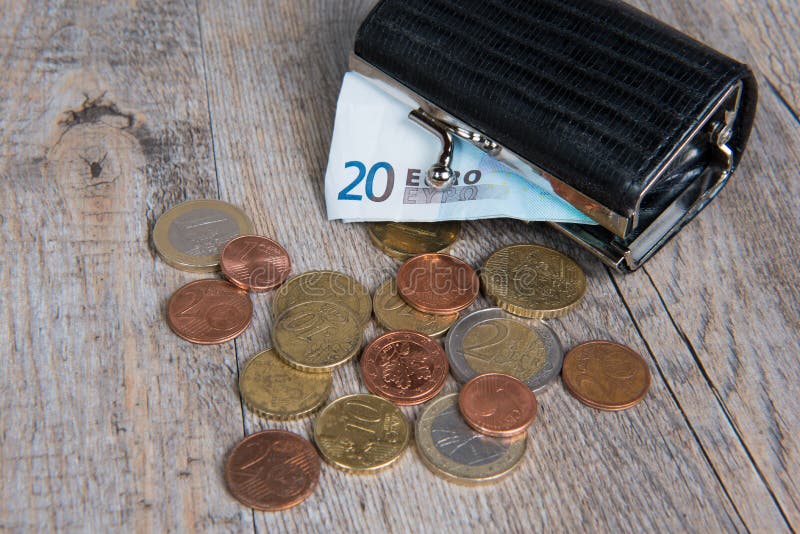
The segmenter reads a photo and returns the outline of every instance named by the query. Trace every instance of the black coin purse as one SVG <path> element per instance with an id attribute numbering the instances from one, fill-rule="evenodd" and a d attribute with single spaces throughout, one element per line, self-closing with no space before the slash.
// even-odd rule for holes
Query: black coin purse
<path id="1" fill-rule="evenodd" d="M 727 182 L 742 157 L 754 118 L 758 90 L 752 70 L 624 3 L 614 0 L 381 0 L 359 28 L 349 68 L 411 96 L 420 106 L 409 117 L 441 138 L 443 151 L 426 175 L 429 187 L 450 187 L 453 135 L 467 140 L 513 167 L 538 173 L 550 183 L 555 193 L 598 223 L 594 225 L 551 224 L 612 266 L 623 271 L 637 269 L 714 198 Z"/>

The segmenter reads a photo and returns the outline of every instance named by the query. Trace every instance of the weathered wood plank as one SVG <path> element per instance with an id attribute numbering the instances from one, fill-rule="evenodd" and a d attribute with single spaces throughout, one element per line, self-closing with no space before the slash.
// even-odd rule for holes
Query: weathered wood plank
<path id="1" fill-rule="evenodd" d="M 67 530 L 160 532 L 252 528 L 252 517 L 225 497 L 219 465 L 232 434 L 241 432 L 238 397 L 229 385 L 236 368 L 233 344 L 199 351 L 171 334 L 162 317 L 167 295 L 193 277 L 173 270 L 155 257 L 149 245 L 149 230 L 158 214 L 184 198 L 217 196 L 195 4 L 142 2 L 124 4 L 33 2 L 3 2 L 0 12 L 0 194 L 2 347 L 8 346 L 0 376 L 0 530 L 11 532 Z"/>
<path id="2" fill-rule="evenodd" d="M 768 510 L 780 513 L 795 529 L 800 522 L 800 496 L 797 484 L 800 443 L 792 430 L 799 424 L 798 377 L 800 296 L 794 236 L 800 235 L 800 170 L 800 126 L 792 111 L 770 85 L 776 83 L 791 99 L 798 80 L 795 61 L 796 47 L 785 47 L 786 39 L 798 40 L 797 27 L 790 24 L 800 13 L 797 3 L 725 3 L 726 10 L 713 3 L 686 6 L 651 1 L 647 6 L 654 14 L 718 48 L 753 65 L 761 87 L 760 104 L 754 133 L 744 163 L 720 198 L 647 266 L 644 274 L 631 277 L 616 277 L 621 291 L 657 360 L 673 375 L 675 392 L 741 513 L 749 509 L 763 518 Z M 741 483 L 762 478 L 774 506 L 764 506 L 760 499 L 753 499 L 752 484 Z M 747 469 L 740 456 L 728 454 L 730 450 L 743 451 L 754 467 Z M 760 521 L 751 527 L 769 527 Z M 764 31 L 765 26 L 781 31 Z"/>
<path id="3" fill-rule="evenodd" d="M 414 453 L 408 453 L 393 469 L 373 477 L 354 477 L 325 467 L 318 492 L 306 504 L 282 514 L 255 514 L 259 529 L 433 529 L 438 525 L 542 530 L 594 527 L 601 530 L 676 529 L 742 529 L 755 518 L 742 521 L 667 387 L 652 361 L 654 387 L 646 403 L 626 414 L 606 414 L 588 410 L 569 397 L 558 384 L 542 398 L 542 409 L 524 466 L 511 478 L 493 487 L 478 489 L 461 488 L 442 482 L 426 471 Z M 210 105 L 215 134 L 215 148 L 223 197 L 244 205 L 256 218 L 257 230 L 273 235 L 287 245 L 297 272 L 312 268 L 337 268 L 353 274 L 372 289 L 395 271 L 397 264 L 372 249 L 362 226 L 325 222 L 322 181 L 338 88 L 354 30 L 371 3 L 350 1 L 321 8 L 306 2 L 231 3 L 223 9 L 213 3 L 201 2 L 201 20 L 209 78 Z M 545 230 L 512 222 L 468 224 L 454 253 L 477 265 L 500 244 L 530 240 L 554 244 L 577 256 L 589 273 L 592 286 L 586 301 L 573 315 L 555 323 L 568 346 L 593 337 L 618 339 L 648 354 L 609 276 L 598 263 Z M 239 365 L 269 343 L 268 298 L 259 298 L 256 327 L 237 342 Z M 354 363 L 335 373 L 334 396 L 365 390 Z M 247 432 L 263 428 L 288 428 L 308 436 L 311 420 L 285 424 L 265 423 L 246 412 Z M 753 493 L 757 498 L 766 492 L 756 479 Z M 417 410 L 406 411 L 412 419 Z"/>

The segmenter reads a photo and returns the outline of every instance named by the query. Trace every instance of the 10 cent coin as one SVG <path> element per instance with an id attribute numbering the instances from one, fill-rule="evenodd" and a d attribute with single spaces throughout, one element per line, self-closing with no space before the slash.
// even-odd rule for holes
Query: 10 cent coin
<path id="1" fill-rule="evenodd" d="M 373 395 L 357 394 L 339 398 L 324 408 L 317 418 L 314 425 L 314 439 L 323 457 L 327 462 L 340 469 L 357 472 L 370 472 L 386 467 L 398 459 L 408 444 L 410 436 L 410 427 L 405 417 L 398 407 L 387 400 Z"/>

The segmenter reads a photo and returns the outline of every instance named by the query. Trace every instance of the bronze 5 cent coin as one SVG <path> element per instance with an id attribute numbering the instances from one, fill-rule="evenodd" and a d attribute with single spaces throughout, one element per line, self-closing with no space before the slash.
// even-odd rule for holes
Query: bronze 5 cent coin
<path id="1" fill-rule="evenodd" d="M 459 395 L 459 409 L 465 420 L 472 428 L 484 434 L 495 437 L 509 437 L 525 432 L 536 417 L 538 405 L 535 395 L 526 384 L 511 376 L 498 373 L 492 373 L 477 376 L 464 385 Z"/>
<path id="2" fill-rule="evenodd" d="M 256 292 L 265 292 L 276 288 L 285 281 L 291 270 L 291 264 L 289 256 L 285 249 L 278 243 L 266 237 L 255 235 L 243 235 L 230 240 L 222 249 L 220 263 L 222 273 L 231 283 L 245 290 Z"/>
<path id="3" fill-rule="evenodd" d="M 171 329 L 180 337 L 191 342 L 201 344 L 216 344 L 231 340 L 240 335 L 250 325 L 253 307 L 247 292 L 225 281 L 216 279 L 204 279 L 189 283 L 177 290 L 167 302 L 167 322 Z"/>
<path id="4" fill-rule="evenodd" d="M 650 373 L 646 363 L 640 355 L 626 346 L 610 341 L 597 340 L 584 343 L 571 349 L 565 357 L 562 370 L 562 379 L 566 388 L 581 402 L 597 409 L 613 411 L 623 410 L 632 407 L 643 399 L 650 385 Z"/>
<path id="5" fill-rule="evenodd" d="M 268 430 L 248 435 L 234 447 L 229 455 L 224 469 L 226 482 L 230 491 L 237 500 L 250 507 L 262 511 L 278 511 L 293 507 L 308 498 L 317 486 L 321 467 L 321 460 L 310 442 L 291 432 L 279 430 Z"/>
<path id="6" fill-rule="evenodd" d="M 453 314 L 470 306 L 478 295 L 480 283 L 478 276 L 473 268 L 463 261 L 448 254 L 433 253 L 416 256 L 406 261 L 398 270 L 397 279 L 398 294 L 412 307 L 423 312 L 437 314 Z"/>
<path id="7" fill-rule="evenodd" d="M 423 403 L 437 395 L 444 385 L 447 377 L 448 363 L 446 355 L 439 343 L 420 333 L 413 331 L 396 331 L 382 335 L 370 343 L 363 352 L 360 364 L 363 378 L 368 390 L 399 405 L 413 405 Z"/>

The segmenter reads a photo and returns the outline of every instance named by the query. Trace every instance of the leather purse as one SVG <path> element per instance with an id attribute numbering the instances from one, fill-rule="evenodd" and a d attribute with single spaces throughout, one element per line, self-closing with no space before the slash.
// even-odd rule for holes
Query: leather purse
<path id="1" fill-rule="evenodd" d="M 409 117 L 437 135 L 442 141 L 441 155 L 426 174 L 429 187 L 450 187 L 453 135 L 466 139 L 512 167 L 542 175 L 558 195 L 595 221 L 597 225 L 551 224 L 615 268 L 624 271 L 637 269 L 717 195 L 738 165 L 752 127 L 757 101 L 757 84 L 750 69 L 628 5 L 614 0 L 382 0 L 375 6 L 358 31 L 349 68 L 412 97 L 420 106 Z"/>

